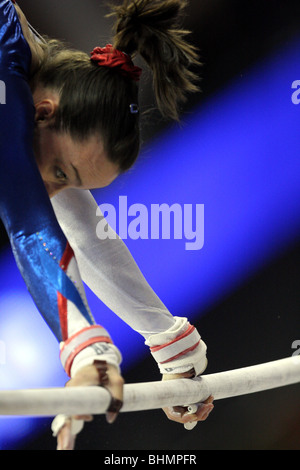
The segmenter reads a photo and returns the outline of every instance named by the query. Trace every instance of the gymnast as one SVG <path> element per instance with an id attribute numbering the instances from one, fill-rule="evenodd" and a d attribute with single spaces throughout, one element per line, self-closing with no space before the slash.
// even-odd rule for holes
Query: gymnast
<path id="1" fill-rule="evenodd" d="M 163 380 L 201 375 L 207 367 L 206 346 L 197 331 L 185 317 L 174 317 L 149 286 L 122 240 L 117 236 L 109 236 L 104 241 L 96 237 L 97 204 L 89 190 L 105 187 L 134 165 L 140 150 L 140 118 L 138 93 L 142 70 L 133 63 L 134 55 L 139 54 L 151 69 L 158 108 L 164 117 L 179 120 L 178 106 L 189 92 L 196 92 L 195 74 L 189 70 L 189 65 L 198 64 L 197 51 L 185 39 L 185 32 L 180 29 L 178 20 L 186 5 L 185 0 L 125 0 L 123 4 L 111 8 L 115 19 L 113 45 L 95 48 L 90 55 L 69 48 L 63 43 L 38 34 L 32 27 L 14 0 L 0 0 L 0 79 L 6 85 L 6 104 L 0 105 L 1 132 L 0 137 L 0 215 L 8 234 L 16 262 L 35 304 L 59 343 L 62 366 L 70 378 L 66 386 L 99 385 L 107 388 L 111 394 L 111 403 L 106 416 L 109 423 L 114 422 L 122 406 L 124 380 L 120 368 L 122 357 L 106 329 L 96 324 L 85 298 L 84 283 L 114 312 L 143 337 L 159 367 Z M 76 435 L 91 416 L 64 417 L 58 415 L 51 426 L 57 439 L 57 449 L 74 449 Z M 211 396 L 194 414 L 188 415 L 185 407 L 163 409 L 168 418 L 180 423 L 205 420 L 214 407 Z"/>

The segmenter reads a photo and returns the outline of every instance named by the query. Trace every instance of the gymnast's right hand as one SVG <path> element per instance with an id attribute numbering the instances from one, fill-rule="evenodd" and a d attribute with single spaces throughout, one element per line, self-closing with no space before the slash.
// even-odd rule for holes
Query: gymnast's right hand
<path id="1" fill-rule="evenodd" d="M 113 398 L 110 408 L 105 417 L 109 423 L 113 423 L 116 419 L 123 403 L 123 391 L 124 381 L 122 377 L 114 366 L 108 364 L 104 361 L 95 361 L 92 365 L 86 366 L 79 370 L 75 376 L 71 380 L 67 382 L 66 387 L 81 386 L 93 386 L 97 385 L 105 387 L 111 394 Z M 81 415 L 69 417 L 58 415 L 52 424 L 52 429 L 57 439 L 57 450 L 73 450 L 75 446 L 76 435 L 82 430 L 84 422 L 92 421 L 93 417 L 90 415 Z"/>

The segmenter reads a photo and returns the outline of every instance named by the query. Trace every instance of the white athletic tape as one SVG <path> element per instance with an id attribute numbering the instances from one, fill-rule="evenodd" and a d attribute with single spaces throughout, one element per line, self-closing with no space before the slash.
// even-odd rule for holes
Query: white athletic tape
<path id="1" fill-rule="evenodd" d="M 51 427 L 52 432 L 54 437 L 58 437 L 57 436 L 60 431 L 65 425 L 67 422 L 71 420 L 71 434 L 74 436 L 80 433 L 84 426 L 84 421 L 82 420 L 73 419 L 65 415 L 61 414 L 56 416 L 52 422 Z"/>

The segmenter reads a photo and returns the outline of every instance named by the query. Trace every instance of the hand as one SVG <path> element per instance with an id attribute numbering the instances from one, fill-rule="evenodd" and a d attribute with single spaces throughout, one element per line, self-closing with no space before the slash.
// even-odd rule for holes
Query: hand
<path id="1" fill-rule="evenodd" d="M 106 418 L 109 423 L 113 423 L 116 419 L 122 405 L 123 395 L 123 389 L 124 381 L 115 367 L 108 364 L 104 361 L 94 361 L 94 364 L 82 368 L 66 385 L 66 387 L 81 386 L 94 386 L 101 385 L 108 389 L 114 399 L 114 409 L 106 413 Z M 90 415 L 78 415 L 68 419 L 58 433 L 57 438 L 57 450 L 73 450 L 75 445 L 76 435 L 82 428 L 82 421 L 87 422 L 92 421 L 93 417 Z"/>
<path id="2" fill-rule="evenodd" d="M 214 407 L 213 403 L 214 397 L 210 396 L 209 398 L 198 406 L 198 410 L 193 414 L 188 414 L 188 408 L 183 406 L 170 407 L 162 408 L 168 418 L 173 421 L 183 424 L 192 422 L 205 421 L 208 417 Z M 163 375 L 162 380 L 172 380 L 182 378 L 190 378 L 194 377 L 193 371 L 181 374 L 173 374 Z"/>

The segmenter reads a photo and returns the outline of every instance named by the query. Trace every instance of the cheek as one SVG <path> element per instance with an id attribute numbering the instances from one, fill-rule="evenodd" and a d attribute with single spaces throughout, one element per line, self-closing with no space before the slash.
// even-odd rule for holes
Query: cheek
<path id="1" fill-rule="evenodd" d="M 40 154 L 36 155 L 36 161 L 39 171 L 41 175 L 44 180 L 49 179 L 50 169 L 49 162 L 45 153 L 38 153 Z"/>
<path id="2" fill-rule="evenodd" d="M 34 145 L 34 151 L 35 157 L 38 167 L 43 179 L 48 179 L 53 172 L 54 160 L 54 148 L 52 139 L 51 139 L 42 133 L 38 134 L 35 136 Z"/>

